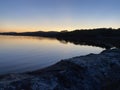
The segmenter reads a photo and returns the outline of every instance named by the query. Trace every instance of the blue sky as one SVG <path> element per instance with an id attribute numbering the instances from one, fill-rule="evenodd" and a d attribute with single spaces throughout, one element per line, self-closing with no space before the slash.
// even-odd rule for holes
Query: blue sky
<path id="1" fill-rule="evenodd" d="M 36 31 L 40 30 L 47 31 L 51 31 L 72 30 L 76 29 L 95 28 L 104 28 L 102 27 L 110 28 L 108 27 L 119 28 L 120 26 L 120 0 L 0 0 L 0 31 L 14 31 L 18 32 L 29 31 Z"/>

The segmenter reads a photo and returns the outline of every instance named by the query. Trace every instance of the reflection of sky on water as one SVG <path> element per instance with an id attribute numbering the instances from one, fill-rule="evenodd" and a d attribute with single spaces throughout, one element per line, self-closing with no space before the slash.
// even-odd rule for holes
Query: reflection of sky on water
<path id="1" fill-rule="evenodd" d="M 76 56 L 85 55 L 91 53 L 98 53 L 102 51 L 104 49 L 97 47 L 88 46 L 80 45 L 76 45 L 69 43 L 64 44 L 59 41 L 55 39 L 51 39 L 38 37 L 24 37 L 14 36 L 0 36 L 0 43 L 1 41 L 0 48 L 0 72 L 1 74 L 4 73 L 21 72 L 34 70 L 42 68 L 46 66 L 48 66 L 57 62 L 62 59 L 69 58 Z"/>

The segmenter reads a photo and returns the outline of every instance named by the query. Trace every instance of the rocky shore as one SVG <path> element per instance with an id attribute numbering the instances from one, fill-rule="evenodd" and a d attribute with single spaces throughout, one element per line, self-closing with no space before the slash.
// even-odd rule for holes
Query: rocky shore
<path id="1" fill-rule="evenodd" d="M 88 54 L 90 55 L 76 57 L 64 60 L 62 60 L 59 62 L 53 65 L 43 69 L 31 72 L 24 73 L 20 74 L 12 74 L 0 76 L 0 90 L 120 90 L 120 49 L 113 49 L 109 50 L 106 50 L 102 52 L 99 54 Z"/>

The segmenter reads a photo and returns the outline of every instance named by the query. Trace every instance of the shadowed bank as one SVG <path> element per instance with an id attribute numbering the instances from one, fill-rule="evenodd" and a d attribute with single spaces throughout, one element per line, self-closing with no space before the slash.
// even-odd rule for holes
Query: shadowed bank
<path id="1" fill-rule="evenodd" d="M 104 28 L 99 28 L 95 29 L 85 29 L 70 31 L 68 31 L 64 30 L 66 31 L 56 32 L 53 31 L 47 32 L 40 31 L 36 32 L 28 32 L 20 33 L 12 32 L 4 33 L 0 33 L 0 35 L 8 35 L 23 36 L 37 36 L 44 37 L 55 38 L 63 42 L 63 41 L 66 42 L 70 42 L 75 44 L 86 45 L 98 46 L 104 48 L 109 49 L 114 47 L 119 48 L 120 46 L 120 29 Z"/>

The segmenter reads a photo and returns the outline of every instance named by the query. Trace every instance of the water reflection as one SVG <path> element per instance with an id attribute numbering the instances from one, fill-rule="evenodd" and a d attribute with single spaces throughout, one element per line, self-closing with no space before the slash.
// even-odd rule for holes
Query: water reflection
<path id="1" fill-rule="evenodd" d="M 91 53 L 99 53 L 103 50 L 104 50 L 103 48 L 90 46 L 84 45 L 77 45 L 70 43 L 67 42 L 62 40 L 63 41 L 58 41 L 57 39 L 49 38 L 37 37 L 19 36 L 0 36 L 0 43 L 1 41 L 0 48 L 0 74 L 10 73 L 17 72 L 21 72 L 30 71 L 42 68 L 48 66 L 57 62 L 62 59 L 69 58 L 76 56 L 85 55 Z"/>
<path id="2" fill-rule="evenodd" d="M 62 39 L 58 38 L 58 39 L 60 42 L 65 44 L 66 43 L 67 45 L 68 42 L 72 43 L 76 45 L 87 45 L 97 47 L 105 48 L 106 49 L 110 49 L 114 47 L 116 48 L 120 48 L 120 46 L 119 42 L 115 42 L 113 41 L 112 43 L 108 41 L 108 42 L 104 40 L 105 41 L 95 40 L 87 40 L 89 39 L 86 40 L 82 39 L 84 40 L 70 39 Z"/>

